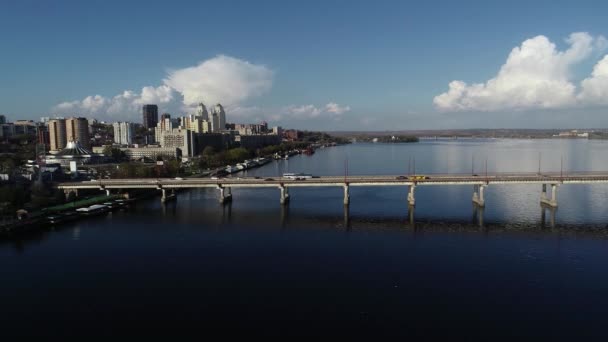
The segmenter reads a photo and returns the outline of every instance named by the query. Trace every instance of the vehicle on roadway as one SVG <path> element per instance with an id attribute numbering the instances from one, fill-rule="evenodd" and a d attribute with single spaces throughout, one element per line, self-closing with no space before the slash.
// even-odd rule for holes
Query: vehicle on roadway
<path id="1" fill-rule="evenodd" d="M 431 178 L 429 176 L 421 175 L 415 175 L 413 176 L 409 176 L 408 179 L 411 180 L 423 180 Z"/>
<path id="2" fill-rule="evenodd" d="M 264 181 L 272 181 L 275 179 L 271 178 L 268 178 L 264 179 Z"/>
<path id="3" fill-rule="evenodd" d="M 396 179 L 399 180 L 407 180 L 408 178 L 407 176 L 399 175 L 401 176 L 397 176 Z"/>

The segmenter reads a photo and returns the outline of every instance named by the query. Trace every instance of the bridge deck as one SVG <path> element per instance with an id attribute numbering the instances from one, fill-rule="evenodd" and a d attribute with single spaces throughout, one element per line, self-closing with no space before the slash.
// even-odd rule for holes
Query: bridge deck
<path id="1" fill-rule="evenodd" d="M 578 172 L 565 174 L 555 173 L 497 173 L 485 175 L 445 174 L 426 174 L 427 179 L 413 179 L 402 176 L 392 175 L 379 176 L 369 175 L 337 176 L 324 176 L 301 180 L 288 179 L 281 177 L 232 177 L 216 179 L 204 178 L 178 180 L 170 178 L 124 179 L 109 179 L 89 181 L 59 183 L 56 187 L 63 189 L 124 188 L 180 188 L 225 187 L 311 187 L 334 186 L 367 186 L 428 185 L 456 185 L 509 184 L 553 184 L 584 183 L 608 183 L 608 172 Z"/>

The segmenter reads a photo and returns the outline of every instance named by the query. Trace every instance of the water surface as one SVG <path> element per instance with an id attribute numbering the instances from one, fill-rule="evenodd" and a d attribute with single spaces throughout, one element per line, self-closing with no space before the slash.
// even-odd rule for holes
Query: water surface
<path id="1" fill-rule="evenodd" d="M 418 186 L 415 211 L 408 210 L 405 187 L 351 187 L 351 205 L 345 211 L 340 188 L 292 189 L 289 207 L 279 205 L 279 189 L 234 189 L 232 203 L 220 206 L 215 189 L 180 192 L 177 201 L 162 206 L 158 198 L 140 202 L 126 212 L 119 211 L 17 239 L 0 242 L 0 298 L 4 336 L 111 336 L 123 331 L 140 336 L 198 334 L 299 336 L 305 335 L 355 337 L 414 336 L 459 338 L 534 337 L 555 339 L 605 337 L 604 318 L 608 310 L 608 241 L 606 237 L 608 218 L 607 185 L 564 185 L 559 188 L 558 210 L 543 209 L 539 204 L 540 185 L 498 186 L 487 187 L 486 207 L 482 213 L 473 209 L 471 186 Z M 416 144 L 356 144 L 319 150 L 312 156 L 298 156 L 246 172 L 248 176 L 277 176 L 285 172 L 304 172 L 320 175 L 365 174 L 406 174 L 415 167 L 417 173 L 475 173 L 490 172 L 537 172 L 540 158 L 541 171 L 608 171 L 608 142 L 583 140 L 460 140 L 456 141 L 426 141 Z"/>

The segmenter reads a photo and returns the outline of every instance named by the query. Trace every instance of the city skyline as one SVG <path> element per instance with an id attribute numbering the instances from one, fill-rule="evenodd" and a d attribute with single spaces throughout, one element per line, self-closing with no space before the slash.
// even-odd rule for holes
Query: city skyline
<path id="1" fill-rule="evenodd" d="M 141 122 L 141 106 L 157 103 L 159 112 L 180 116 L 194 113 L 200 101 L 210 107 L 221 102 L 234 122 L 257 122 L 265 120 L 284 127 L 324 130 L 441 129 L 453 128 L 542 128 L 607 127 L 608 63 L 606 34 L 600 14 L 605 4 L 565 2 L 553 7 L 551 2 L 492 4 L 468 1 L 469 7 L 442 2 L 415 5 L 393 2 L 342 5 L 334 3 L 283 4 L 271 1 L 258 4 L 176 3 L 169 15 L 162 7 L 151 4 L 143 9 L 134 3 L 123 5 L 123 11 L 113 11 L 111 2 L 102 7 L 65 1 L 55 5 L 32 2 L 8 4 L 0 19 L 6 50 L 0 69 L 7 81 L 0 97 L 0 112 L 12 120 L 54 116 L 82 116 L 113 122 L 124 121 Z M 139 26 L 143 19 L 173 24 Z M 32 48 L 45 50 L 45 58 L 33 53 Z M 102 26 L 100 21 L 115 23 L 115 27 Z M 44 33 L 35 27 L 45 27 Z"/>

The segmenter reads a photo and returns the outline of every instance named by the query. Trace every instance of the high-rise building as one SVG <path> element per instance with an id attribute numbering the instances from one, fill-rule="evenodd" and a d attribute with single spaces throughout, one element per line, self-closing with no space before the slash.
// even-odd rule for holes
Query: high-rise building
<path id="1" fill-rule="evenodd" d="M 152 129 L 155 128 L 158 122 L 158 106 L 153 104 L 145 104 L 147 105 L 143 105 L 142 109 L 143 119 L 143 124 L 144 128 L 148 129 Z"/>
<path id="2" fill-rule="evenodd" d="M 195 138 L 195 133 L 189 130 L 178 128 L 169 130 L 159 131 L 159 135 L 157 138 L 163 148 L 179 148 L 182 154 L 188 156 L 192 156 L 196 155 L 198 151 L 195 148 L 194 142 Z"/>
<path id="3" fill-rule="evenodd" d="M 52 151 L 57 151 L 61 150 L 65 147 L 67 143 L 66 130 L 66 123 L 65 119 L 51 119 L 48 124 L 50 147 L 48 148 Z"/>
<path id="4" fill-rule="evenodd" d="M 49 146 L 50 144 L 50 135 L 47 127 L 45 126 L 38 126 L 37 136 L 38 144 Z"/>
<path id="5" fill-rule="evenodd" d="M 200 104 L 199 102 L 197 109 L 196 116 L 201 117 L 202 120 L 209 121 L 209 115 L 207 110 L 204 104 L 201 102 Z"/>
<path id="6" fill-rule="evenodd" d="M 194 115 L 188 115 L 183 117 L 181 121 L 181 127 L 192 131 L 196 133 L 207 133 L 211 131 L 210 122 L 202 118 L 202 116 Z"/>
<path id="7" fill-rule="evenodd" d="M 74 142 L 79 141 L 80 145 L 87 149 L 90 149 L 90 142 L 88 124 L 88 119 L 81 117 L 73 117 L 65 120 L 65 127 L 67 142 Z"/>
<path id="8" fill-rule="evenodd" d="M 0 115 L 0 124 L 6 124 L 6 119 L 5 115 Z"/>
<path id="9" fill-rule="evenodd" d="M 160 117 L 160 121 L 162 122 L 166 119 L 170 119 L 171 118 L 171 114 L 167 113 L 163 113 Z"/>
<path id="10" fill-rule="evenodd" d="M 218 113 L 214 111 L 211 116 L 211 131 L 214 132 L 219 132 L 220 130 L 220 122 Z"/>
<path id="11" fill-rule="evenodd" d="M 117 122 L 113 124 L 114 132 L 114 142 L 121 145 L 133 145 L 134 129 L 134 125 L 129 122 Z"/>
<path id="12" fill-rule="evenodd" d="M 218 131 L 222 131 L 226 129 L 226 115 L 224 109 L 222 105 L 218 103 L 215 107 L 215 112 L 218 116 L 219 123 L 218 121 L 219 126 Z"/>

